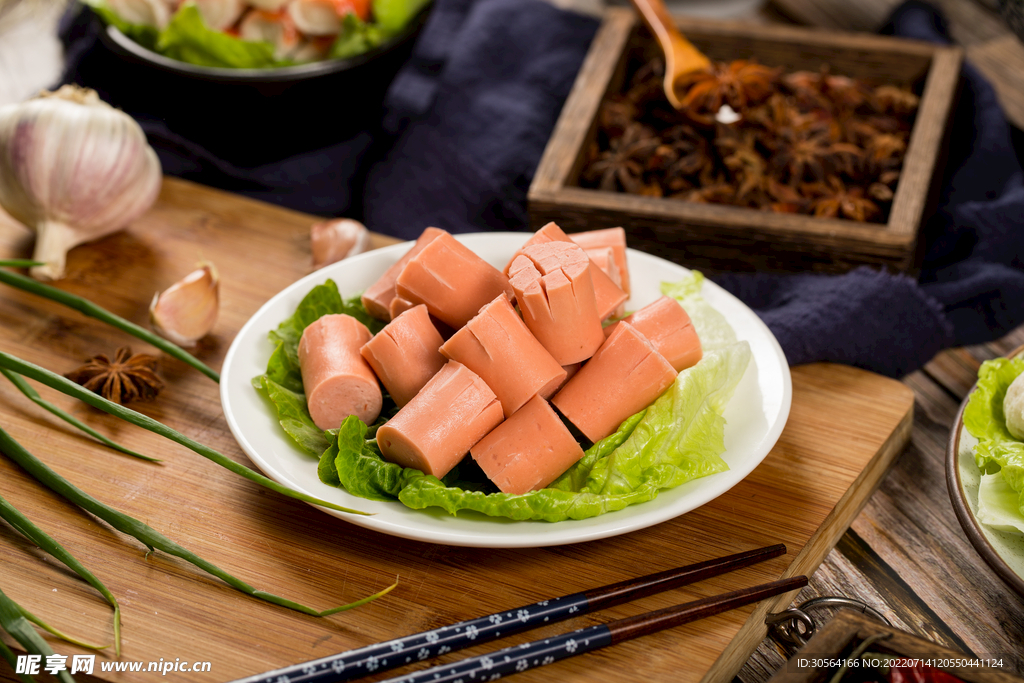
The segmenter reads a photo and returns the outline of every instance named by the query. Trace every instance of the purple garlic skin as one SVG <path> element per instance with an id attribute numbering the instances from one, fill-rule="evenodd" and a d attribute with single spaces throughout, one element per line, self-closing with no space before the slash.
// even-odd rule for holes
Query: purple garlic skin
<path id="1" fill-rule="evenodd" d="M 0 107 L 0 204 L 11 216 L 38 233 L 33 258 L 45 264 L 31 269 L 31 274 L 39 279 L 58 279 L 64 275 L 67 251 L 80 244 L 95 240 L 125 227 L 152 206 L 160 190 L 162 178 L 159 160 L 138 124 L 126 114 L 102 102 L 94 91 L 65 85 L 59 90 L 25 102 Z"/>
<path id="2" fill-rule="evenodd" d="M 367 251 L 370 245 L 369 232 L 363 224 L 355 220 L 342 218 L 318 223 L 311 226 L 310 238 L 314 269 L 318 269 L 346 258 Z"/>

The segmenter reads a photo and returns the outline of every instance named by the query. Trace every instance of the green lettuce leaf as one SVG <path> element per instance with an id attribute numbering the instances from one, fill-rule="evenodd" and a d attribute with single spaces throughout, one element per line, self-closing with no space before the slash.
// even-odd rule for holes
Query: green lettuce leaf
<path id="1" fill-rule="evenodd" d="M 1024 534 L 1024 517 L 1021 513 L 1020 506 L 1021 495 L 1010 486 L 1005 478 L 997 474 L 983 474 L 980 479 L 977 517 L 979 522 L 999 531 Z"/>
<path id="2" fill-rule="evenodd" d="M 309 413 L 304 393 L 293 391 L 277 383 L 266 374 L 259 378 L 260 388 L 275 407 L 281 427 L 295 442 L 301 450 L 315 457 L 319 456 L 330 445 L 323 431 L 316 426 Z"/>
<path id="3" fill-rule="evenodd" d="M 984 475 L 998 474 L 1009 488 L 1017 494 L 1017 514 L 1021 516 L 1020 523 L 1024 526 L 1024 443 L 1014 438 L 1007 428 L 1002 404 L 1009 386 L 1024 370 L 1024 359 L 1009 359 L 1001 358 L 983 362 L 979 370 L 979 377 L 976 389 L 972 393 L 964 412 L 964 427 L 979 440 L 973 453 L 978 467 Z M 988 504 L 994 508 L 1004 508 L 1003 503 L 992 499 Z M 985 489 L 991 492 L 996 491 L 996 487 L 990 486 Z"/>
<path id="4" fill-rule="evenodd" d="M 194 3 L 189 2 L 183 5 L 172 17 L 168 25 L 159 35 L 156 46 L 157 52 L 173 59 L 201 66 L 239 68 L 268 68 L 288 65 L 292 62 L 275 59 L 274 48 L 270 43 L 246 41 L 207 27 Z"/>
<path id="5" fill-rule="evenodd" d="M 187 2 L 172 16 L 168 26 L 161 31 L 154 27 L 129 23 L 116 14 L 103 0 L 82 0 L 91 7 L 105 24 L 113 25 L 129 38 L 146 48 L 173 59 L 201 66 L 232 68 L 274 68 L 293 65 L 297 62 L 275 57 L 273 45 L 268 42 L 247 41 L 207 27 L 193 1 Z M 329 58 L 350 58 L 374 49 L 403 29 L 408 23 L 431 0 L 373 0 L 374 21 L 364 22 L 352 13 L 343 18 L 342 28 L 329 53 Z"/>
<path id="6" fill-rule="evenodd" d="M 350 13 L 343 19 L 341 29 L 330 50 L 329 57 L 339 59 L 350 58 L 367 52 L 382 44 L 389 35 L 377 24 L 364 22 L 358 16 Z"/>
<path id="7" fill-rule="evenodd" d="M 406 26 L 425 6 L 429 4 L 431 0 L 373 0 L 372 9 L 375 20 L 385 34 L 392 35 L 396 33 Z"/>
<path id="8" fill-rule="evenodd" d="M 124 35 L 147 49 L 156 51 L 159 34 L 159 30 L 152 26 L 130 23 L 124 20 L 105 4 L 104 0 L 82 0 L 87 5 L 100 17 L 104 24 L 111 25 L 118 29 Z"/>

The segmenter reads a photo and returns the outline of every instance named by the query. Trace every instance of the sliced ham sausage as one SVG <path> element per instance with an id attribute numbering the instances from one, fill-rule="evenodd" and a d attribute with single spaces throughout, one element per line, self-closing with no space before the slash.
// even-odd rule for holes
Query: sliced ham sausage
<path id="1" fill-rule="evenodd" d="M 605 340 L 597 310 L 591 275 L 594 270 L 582 249 L 571 242 L 549 242 L 527 246 L 521 255 L 514 260 L 509 270 L 510 280 L 525 324 L 560 365 L 569 365 L 589 359 Z"/>
<path id="2" fill-rule="evenodd" d="M 533 397 L 522 408 L 487 435 L 471 449 L 471 455 L 491 481 L 504 493 L 521 494 L 546 487 L 584 455 L 583 450 L 547 402 L 538 395 Z"/>
<path id="3" fill-rule="evenodd" d="M 620 321 L 628 323 L 649 340 L 655 349 L 664 356 L 677 372 L 681 371 L 694 365 L 702 359 L 702 346 L 691 320 L 686 312 L 676 300 L 667 296 L 662 297 L 642 308 Z M 605 328 L 606 336 L 610 335 L 619 322 Z"/>
<path id="4" fill-rule="evenodd" d="M 406 405 L 441 368 L 447 362 L 439 350 L 443 342 L 441 336 L 431 322 L 425 305 L 418 305 L 397 316 L 376 335 L 363 345 L 360 352 L 399 407 Z"/>
<path id="5" fill-rule="evenodd" d="M 678 374 L 665 358 L 655 350 L 649 341 L 629 324 L 620 322 L 598 351 L 552 399 L 553 405 L 593 443 L 614 432 L 625 419 L 649 405 L 669 387 Z"/>
<path id="6" fill-rule="evenodd" d="M 449 361 L 423 388 L 420 392 L 393 417 L 376 432 L 377 442 L 383 457 L 404 467 L 414 468 L 439 478 L 448 473 L 478 441 L 502 422 L 503 416 L 501 405 L 494 393 L 478 375 L 456 361 Z"/>
<path id="7" fill-rule="evenodd" d="M 592 278 L 597 304 L 597 309 L 601 320 L 605 320 L 610 316 L 621 312 L 621 307 L 629 296 L 601 269 L 596 266 L 592 270 Z M 523 254 L 525 249 L 532 245 L 553 242 L 568 242 L 572 243 L 572 239 L 556 224 L 552 222 L 547 224 L 533 234 L 513 256 L 504 269 L 505 274 L 509 275 L 511 266 L 517 257 Z"/>
<path id="8" fill-rule="evenodd" d="M 396 296 L 396 280 L 408 262 L 414 258 L 423 248 L 441 234 L 447 234 L 443 230 L 429 226 L 421 234 L 410 249 L 395 263 L 390 266 L 380 278 L 363 293 L 361 300 L 368 313 L 375 318 L 386 322 L 396 316 L 392 314 L 392 301 Z M 398 312 L 404 311 L 408 307 L 403 307 Z"/>
<path id="9" fill-rule="evenodd" d="M 298 350 L 302 378 L 310 414 L 317 427 L 323 430 L 336 429 L 348 415 L 355 415 L 366 424 L 372 424 L 381 413 L 382 395 L 375 373 L 360 354 L 360 349 L 371 337 L 369 330 L 355 318 L 342 314 L 324 315 L 306 327 L 300 339 Z"/>
<path id="10" fill-rule="evenodd" d="M 611 249 L 620 278 L 619 285 L 627 294 L 631 293 L 628 267 L 626 235 L 622 227 L 611 228 L 573 233 L 569 238 L 579 245 L 589 254 L 593 251 L 599 251 L 605 249 Z"/>
<path id="11" fill-rule="evenodd" d="M 456 329 L 460 328 L 476 315 L 479 309 L 503 293 L 511 297 L 513 293 L 507 279 L 495 268 L 449 234 L 444 233 L 433 240 L 408 262 L 396 281 L 396 295 L 417 304 L 425 304 L 433 316 Z"/>
<path id="12" fill-rule="evenodd" d="M 513 414 L 536 394 L 548 399 L 564 381 L 566 373 L 539 341 L 534 336 L 516 313 L 505 294 L 500 294 L 442 346 L 439 351 L 447 358 L 458 361 L 478 374 L 495 393 L 501 402 L 506 418 Z"/>

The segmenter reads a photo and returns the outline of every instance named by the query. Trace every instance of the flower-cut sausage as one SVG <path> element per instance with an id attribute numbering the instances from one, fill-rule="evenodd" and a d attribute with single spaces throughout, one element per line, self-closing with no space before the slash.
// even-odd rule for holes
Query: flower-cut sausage
<path id="1" fill-rule="evenodd" d="M 360 352 L 399 407 L 405 406 L 444 365 L 446 360 L 439 351 L 443 340 L 431 321 L 425 305 L 418 305 L 397 316 L 376 335 L 363 345 Z"/>
<path id="2" fill-rule="evenodd" d="M 617 286 L 623 289 L 622 276 L 612 248 L 606 247 L 598 248 L 584 249 L 592 264 L 605 273 L 612 281 Z"/>
<path id="3" fill-rule="evenodd" d="M 628 323 L 649 340 L 655 349 L 665 357 L 677 372 L 681 371 L 694 365 L 702 359 L 702 348 L 700 340 L 689 316 L 676 299 L 666 296 L 662 297 L 642 308 L 620 321 Z M 610 335 L 619 322 L 605 328 L 606 336 Z"/>
<path id="4" fill-rule="evenodd" d="M 502 422 L 503 416 L 501 405 L 494 393 L 478 375 L 456 361 L 449 361 L 423 388 L 419 393 L 390 420 L 378 429 L 376 436 L 378 445 L 384 458 L 405 467 L 414 468 L 439 478 L 448 473 L 479 440 Z"/>
<path id="5" fill-rule="evenodd" d="M 408 262 L 414 258 L 422 249 L 439 236 L 447 233 L 439 228 L 428 227 L 417 239 L 413 245 L 396 263 L 392 264 L 376 282 L 365 290 L 361 298 L 363 304 L 369 314 L 375 318 L 386 322 L 397 316 L 392 313 L 392 302 L 396 295 L 396 280 Z M 399 313 L 407 308 L 400 308 Z"/>
<path id="6" fill-rule="evenodd" d="M 360 354 L 360 348 L 372 337 L 367 328 L 353 317 L 342 314 L 330 314 L 321 317 L 306 327 L 300 339 L 298 350 L 302 378 L 310 414 L 317 427 L 324 430 L 337 428 L 348 415 L 355 415 L 366 424 L 374 423 L 382 408 L 382 394 L 376 377 L 371 368 Z"/>
<path id="7" fill-rule="evenodd" d="M 504 493 L 521 494 L 547 486 L 582 457 L 585 453 L 547 402 L 537 394 L 519 410 L 487 435 L 471 449 L 471 455 L 491 481 Z"/>
<path id="8" fill-rule="evenodd" d="M 458 361 L 478 374 L 495 393 L 501 402 L 506 419 L 538 393 L 545 399 L 550 397 L 564 381 L 566 372 L 529 330 L 517 314 L 504 294 L 500 294 L 442 346 L 440 352 L 447 358 Z"/>
<path id="9" fill-rule="evenodd" d="M 416 304 L 425 304 L 432 315 L 457 330 L 467 323 L 485 305 L 502 293 L 512 296 L 512 290 L 506 278 L 495 268 L 449 234 L 444 233 L 433 240 L 408 262 L 396 281 L 397 295 Z"/>
<path id="10" fill-rule="evenodd" d="M 630 324 L 620 322 L 598 351 L 552 399 L 553 405 L 592 442 L 596 442 L 614 432 L 625 419 L 649 405 L 671 385 L 677 374 L 667 360 Z"/>
<path id="11" fill-rule="evenodd" d="M 590 255 L 592 251 L 598 253 L 604 250 L 610 248 L 621 280 L 617 283 L 627 294 L 631 294 L 627 255 L 627 247 L 625 230 L 621 227 L 587 231 L 575 233 L 569 236 L 572 241 L 579 245 Z"/>
<path id="12" fill-rule="evenodd" d="M 560 365 L 569 365 L 589 359 L 605 340 L 598 311 L 590 272 L 596 270 L 580 247 L 571 242 L 549 242 L 527 246 L 509 268 L 510 279 L 525 324 Z"/>
<path id="13" fill-rule="evenodd" d="M 592 276 L 599 317 L 603 320 L 621 311 L 621 307 L 629 297 L 601 268 L 594 266 Z M 572 243 L 572 239 L 556 224 L 552 222 L 547 224 L 533 234 L 513 256 L 504 269 L 505 274 L 509 275 L 511 266 L 515 259 L 524 253 L 525 249 L 532 245 L 550 242 L 568 242 Z"/>

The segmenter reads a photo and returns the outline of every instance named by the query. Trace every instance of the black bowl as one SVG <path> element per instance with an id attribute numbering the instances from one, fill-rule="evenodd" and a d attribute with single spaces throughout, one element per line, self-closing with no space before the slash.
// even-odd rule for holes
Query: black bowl
<path id="1" fill-rule="evenodd" d="M 347 59 L 336 59 L 286 67 L 262 69 L 238 69 L 198 66 L 164 57 L 132 41 L 114 27 L 100 26 L 98 46 L 78 66 L 78 81 L 97 89 L 104 100 L 140 118 L 163 120 L 171 131 L 203 147 L 221 159 L 242 166 L 264 164 L 351 138 L 379 121 L 384 97 L 393 78 L 407 59 L 430 10 L 430 4 L 397 36 L 370 52 Z"/>

